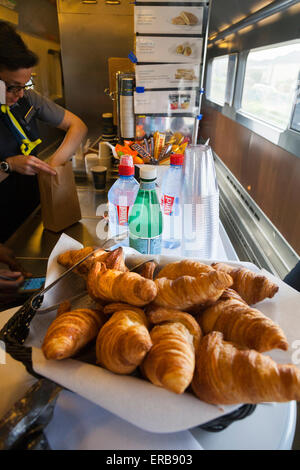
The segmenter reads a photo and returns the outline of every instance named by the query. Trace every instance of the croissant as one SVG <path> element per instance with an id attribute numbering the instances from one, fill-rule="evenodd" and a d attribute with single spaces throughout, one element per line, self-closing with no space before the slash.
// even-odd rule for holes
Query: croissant
<path id="1" fill-rule="evenodd" d="M 90 297 L 97 301 L 114 302 L 122 302 L 137 306 L 143 306 L 149 303 L 155 298 L 157 291 L 154 281 L 144 278 L 138 274 L 133 272 L 122 272 L 112 269 L 107 269 L 104 263 L 95 262 L 89 272 L 87 280 L 87 289 Z"/>
<path id="2" fill-rule="evenodd" d="M 295 365 L 279 365 L 269 357 L 254 350 L 244 349 L 224 340 L 221 332 L 212 332 L 202 338 L 196 354 L 196 364 L 194 376 L 192 383 L 192 390 L 198 398 L 208 403 L 221 405 L 245 403 L 254 404 L 262 402 L 284 402 L 294 400 L 300 400 L 300 371 Z"/>
<path id="3" fill-rule="evenodd" d="M 157 289 L 157 295 L 154 301 L 154 305 L 158 306 L 178 309 L 183 311 L 189 308 L 200 304 L 213 303 L 221 296 L 225 288 L 229 287 L 232 283 L 232 278 L 226 273 L 213 270 L 205 274 L 201 274 L 197 277 L 187 276 L 182 276 L 174 280 L 163 278 L 156 279 L 155 282 Z"/>
<path id="4" fill-rule="evenodd" d="M 182 323 L 187 329 L 193 337 L 193 341 L 195 349 L 197 349 L 202 335 L 201 329 L 199 324 L 193 316 L 188 313 L 173 309 L 169 308 L 157 307 L 150 307 L 147 312 L 147 316 L 151 324 L 160 324 L 164 322 L 172 323 L 176 322 Z"/>
<path id="5" fill-rule="evenodd" d="M 203 273 L 207 273 L 214 270 L 211 266 L 202 263 L 191 259 L 185 259 L 176 262 L 170 263 L 163 267 L 159 273 L 156 277 L 156 279 L 160 278 L 165 277 L 169 279 L 174 280 L 182 276 L 191 276 L 196 277 Z"/>
<path id="6" fill-rule="evenodd" d="M 141 276 L 142 276 L 148 279 L 149 279 L 153 280 L 155 268 L 157 267 L 156 263 L 150 261 L 146 263 L 137 271 Z"/>
<path id="7" fill-rule="evenodd" d="M 180 322 L 167 322 L 153 327 L 150 333 L 153 345 L 142 364 L 141 368 L 142 374 L 155 385 L 162 387 L 179 394 L 182 394 L 190 384 L 192 380 L 195 366 L 195 350 L 193 342 L 193 337 L 185 326 Z"/>
<path id="8" fill-rule="evenodd" d="M 277 348 L 284 350 L 288 350 L 288 342 L 281 328 L 257 309 L 249 307 L 245 302 L 234 299 L 222 300 L 222 296 L 216 303 L 203 311 L 196 317 L 202 329 L 204 334 L 214 331 L 219 331 L 223 333 L 225 340 L 234 342 L 242 346 L 262 352 Z"/>
<path id="9" fill-rule="evenodd" d="M 116 311 L 112 316 L 105 324 L 100 331 L 97 337 L 96 344 L 96 356 L 98 364 L 113 372 L 120 374 L 131 374 L 141 363 L 145 356 L 152 346 L 152 343 L 148 329 L 149 324 L 143 310 L 136 308 L 133 310 L 126 310 Z"/>
<path id="10" fill-rule="evenodd" d="M 100 248 L 92 255 L 85 261 L 78 266 L 74 271 L 86 278 L 87 275 L 92 266 L 95 261 L 101 261 L 105 263 L 108 268 L 112 268 L 117 269 L 120 271 L 126 271 L 128 270 L 125 264 L 122 247 L 120 247 L 110 252 L 105 251 Z M 70 250 L 58 256 L 57 260 L 59 264 L 60 264 L 68 269 L 95 250 L 91 247 L 87 247 L 77 250 Z"/>
<path id="11" fill-rule="evenodd" d="M 111 315 L 116 312 L 118 311 L 127 310 L 131 310 L 139 312 L 142 310 L 137 307 L 125 303 L 119 302 L 116 302 L 112 303 L 105 305 L 103 309 L 103 313 L 106 315 Z"/>
<path id="12" fill-rule="evenodd" d="M 247 306 L 248 304 L 242 298 L 234 289 L 230 288 L 226 288 L 219 299 L 220 300 L 231 300 L 229 299 L 237 300 L 246 304 Z"/>
<path id="13" fill-rule="evenodd" d="M 270 281 L 264 276 L 254 272 L 246 268 L 240 268 L 242 267 L 235 268 L 224 263 L 215 263 L 211 265 L 216 269 L 228 273 L 232 277 L 233 281 L 232 288 L 238 292 L 241 297 L 245 300 L 247 304 L 252 305 L 261 301 L 268 297 L 271 298 L 276 294 L 279 289 L 277 285 Z"/>
<path id="14" fill-rule="evenodd" d="M 46 359 L 52 359 L 61 360 L 73 356 L 83 347 L 96 337 L 101 327 L 104 323 L 106 319 L 100 310 L 84 309 L 78 309 L 71 311 L 65 311 L 61 310 L 49 327 L 44 338 L 42 346 L 42 350 Z"/>

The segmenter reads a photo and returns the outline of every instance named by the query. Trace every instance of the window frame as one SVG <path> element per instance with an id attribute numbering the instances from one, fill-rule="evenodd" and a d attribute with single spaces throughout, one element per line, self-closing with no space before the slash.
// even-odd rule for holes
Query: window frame
<path id="1" fill-rule="evenodd" d="M 239 95 L 235 101 L 236 108 L 236 112 L 242 117 L 246 119 L 254 121 L 253 126 L 257 129 L 260 125 L 265 127 L 266 132 L 269 136 L 273 135 L 277 137 L 275 139 L 276 141 L 279 133 L 281 134 L 291 130 L 298 133 L 300 132 L 291 128 L 292 121 L 296 103 L 292 106 L 288 122 L 286 128 L 283 128 L 269 121 L 260 118 L 248 112 L 242 108 L 242 101 L 245 82 L 246 69 L 247 65 L 248 57 L 251 52 L 258 51 L 263 51 L 286 45 L 295 44 L 300 44 L 300 39 L 290 41 L 286 41 L 269 45 L 251 49 L 245 51 L 244 56 L 242 59 L 243 63 L 242 78 L 242 82 L 240 82 L 240 86 Z M 296 89 L 294 93 L 294 98 L 296 97 Z M 300 73 L 300 67 L 299 69 L 299 75 Z M 239 78 L 241 79 L 241 75 Z"/>
<path id="2" fill-rule="evenodd" d="M 209 60 L 208 65 L 209 71 L 207 83 L 208 83 L 207 92 L 207 94 L 209 101 L 213 103 L 222 108 L 225 104 L 227 88 L 228 76 L 229 54 L 224 54 L 213 58 Z M 224 99 L 224 103 L 223 103 L 219 101 L 214 101 L 211 99 L 211 95 L 212 75 L 212 71 L 213 61 L 216 59 L 220 59 L 225 57 L 228 57 L 228 61 L 226 79 L 225 90 Z"/>
<path id="3" fill-rule="evenodd" d="M 242 97 L 248 54 L 254 50 L 271 48 L 285 44 L 300 43 L 299 39 L 295 40 L 285 41 L 267 46 L 247 50 L 237 53 L 237 60 L 235 76 L 233 85 L 234 89 L 232 105 L 225 103 L 223 106 L 214 102 L 209 99 L 209 94 L 206 95 L 205 99 L 213 109 L 218 111 L 269 141 L 300 158 L 300 132 L 292 128 L 292 120 L 296 104 L 292 109 L 290 120 L 287 129 L 284 130 L 248 114 L 243 112 L 241 108 Z M 208 91 L 210 84 L 210 76 L 209 63 L 213 58 L 208 62 L 206 77 L 206 86 Z"/>

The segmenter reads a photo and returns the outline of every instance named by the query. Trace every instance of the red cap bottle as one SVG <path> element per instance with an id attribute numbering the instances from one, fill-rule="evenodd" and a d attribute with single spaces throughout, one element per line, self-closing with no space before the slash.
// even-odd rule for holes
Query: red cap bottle
<path id="1" fill-rule="evenodd" d="M 119 175 L 122 176 L 132 176 L 134 173 L 134 168 L 132 156 L 128 155 L 122 155 L 121 157 L 120 164 L 118 168 Z"/>
<path id="2" fill-rule="evenodd" d="M 173 165 L 183 165 L 184 158 L 184 154 L 171 154 L 170 159 L 170 164 Z"/>

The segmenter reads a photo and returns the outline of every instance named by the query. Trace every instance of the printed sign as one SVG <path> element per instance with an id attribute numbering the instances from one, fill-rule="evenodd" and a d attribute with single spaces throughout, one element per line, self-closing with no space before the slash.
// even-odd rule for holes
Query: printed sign
<path id="1" fill-rule="evenodd" d="M 203 7 L 197 7 L 183 6 L 177 7 L 165 6 L 135 6 L 135 32 L 143 34 L 152 33 L 175 34 L 202 34 L 203 28 Z"/>
<path id="2" fill-rule="evenodd" d="M 134 110 L 136 114 L 175 114 L 194 113 L 197 111 L 196 106 L 196 90 L 189 90 L 183 91 L 177 90 L 175 91 L 146 91 L 143 93 L 135 93 L 134 98 Z"/>
<path id="3" fill-rule="evenodd" d="M 201 62 L 203 42 L 203 39 L 198 37 L 164 37 L 158 36 L 154 37 L 148 36 L 136 36 L 136 54 L 138 62 L 154 62 L 177 63 L 190 63 Z"/>
<path id="4" fill-rule="evenodd" d="M 200 68 L 199 64 L 190 64 L 186 65 L 178 64 L 162 64 L 158 65 L 136 65 L 136 86 L 152 89 L 195 87 L 199 87 L 200 77 Z"/>

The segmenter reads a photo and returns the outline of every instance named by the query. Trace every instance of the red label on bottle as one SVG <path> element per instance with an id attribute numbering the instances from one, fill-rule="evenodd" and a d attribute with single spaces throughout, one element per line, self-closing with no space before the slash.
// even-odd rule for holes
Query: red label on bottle
<path id="1" fill-rule="evenodd" d="M 175 197 L 166 195 L 165 194 L 162 198 L 163 213 L 166 215 L 171 215 L 173 209 L 173 205 L 175 200 Z"/>
<path id="2" fill-rule="evenodd" d="M 117 204 L 118 219 L 119 225 L 126 225 L 128 222 L 129 206 L 118 206 Z"/>

